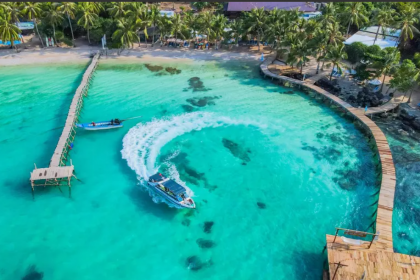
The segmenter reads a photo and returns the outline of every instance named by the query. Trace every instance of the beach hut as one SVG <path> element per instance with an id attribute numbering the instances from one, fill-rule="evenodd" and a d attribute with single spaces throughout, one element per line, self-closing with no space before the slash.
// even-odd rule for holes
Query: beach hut
<path id="1" fill-rule="evenodd" d="M 373 79 L 368 82 L 368 88 L 374 92 L 378 92 L 380 90 L 380 86 L 382 83 L 381 81 L 377 79 Z"/>

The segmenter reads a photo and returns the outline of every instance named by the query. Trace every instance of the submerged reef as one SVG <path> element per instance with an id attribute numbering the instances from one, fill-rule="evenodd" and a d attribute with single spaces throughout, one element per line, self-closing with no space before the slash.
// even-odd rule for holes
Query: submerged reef
<path id="1" fill-rule="evenodd" d="M 214 225 L 214 222 L 212 221 L 209 221 L 205 222 L 203 226 L 203 230 L 204 232 L 209 234 L 210 233 L 211 233 L 213 225 Z"/>
<path id="2" fill-rule="evenodd" d="M 242 164 L 244 165 L 251 160 L 249 156 L 249 155 L 251 152 L 251 150 L 250 149 L 246 149 L 242 147 L 238 144 L 231 140 L 224 138 L 222 140 L 223 146 L 229 150 L 232 154 L 233 156 L 242 160 L 243 161 Z"/>
<path id="3" fill-rule="evenodd" d="M 21 278 L 21 280 L 42 280 L 44 275 L 42 272 L 38 272 L 35 265 L 29 266 L 24 277 Z"/>
<path id="4" fill-rule="evenodd" d="M 147 64 L 145 64 L 146 67 L 149 71 L 154 72 L 158 72 L 164 69 L 163 68 L 162 66 Z"/>
<path id="5" fill-rule="evenodd" d="M 208 105 L 215 105 L 214 99 L 215 100 L 221 98 L 218 96 L 205 96 L 203 97 L 196 97 L 187 99 L 186 101 L 192 105 L 198 107 L 204 107 Z"/>
<path id="6" fill-rule="evenodd" d="M 205 239 L 200 238 L 196 240 L 196 242 L 199 246 L 200 248 L 207 249 L 214 247 L 216 245 L 213 241 Z"/>
<path id="7" fill-rule="evenodd" d="M 186 264 L 187 268 L 193 271 L 197 271 L 201 269 L 212 265 L 213 264 L 211 260 L 210 260 L 206 262 L 201 261 L 201 259 L 197 256 L 191 256 L 186 259 Z"/>
<path id="8" fill-rule="evenodd" d="M 171 74 L 171 75 L 176 74 L 180 74 L 181 72 L 182 71 L 176 68 L 170 67 L 166 67 L 165 70 L 167 72 Z"/>
<path id="9" fill-rule="evenodd" d="M 207 91 L 211 89 L 205 87 L 203 82 L 201 81 L 199 77 L 193 77 L 188 80 L 189 85 L 188 89 L 192 89 L 193 92 L 202 91 Z"/>

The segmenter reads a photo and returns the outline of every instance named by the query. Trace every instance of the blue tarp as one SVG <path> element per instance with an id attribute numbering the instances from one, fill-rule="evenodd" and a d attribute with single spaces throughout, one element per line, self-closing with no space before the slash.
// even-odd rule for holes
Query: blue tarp
<path id="1" fill-rule="evenodd" d="M 163 185 L 173 193 L 176 195 L 178 195 L 186 192 L 186 190 L 185 188 L 174 181 L 172 180 L 168 180 L 161 185 Z"/>
<path id="2" fill-rule="evenodd" d="M 4 43 L 1 39 L 0 41 L 0 45 L 9 45 L 10 47 L 11 43 L 10 41 L 5 41 Z M 14 46 L 15 45 L 21 44 L 21 41 L 19 40 L 15 40 L 14 42 Z M 23 38 L 21 37 L 23 36 L 19 35 L 20 38 Z"/>
<path id="3" fill-rule="evenodd" d="M 159 174 L 161 173 L 156 173 L 158 174 L 155 174 L 149 177 L 149 181 L 154 180 L 156 182 L 160 181 L 166 178 L 165 177 L 165 176 Z"/>

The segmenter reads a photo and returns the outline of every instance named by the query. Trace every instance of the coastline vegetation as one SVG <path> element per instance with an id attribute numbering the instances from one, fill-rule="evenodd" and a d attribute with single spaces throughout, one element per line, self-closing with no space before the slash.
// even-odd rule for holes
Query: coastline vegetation
<path id="1" fill-rule="evenodd" d="M 420 56 L 414 53 L 420 44 L 419 20 L 420 4 L 408 2 L 355 2 L 327 3 L 322 9 L 322 15 L 305 20 L 298 10 L 283 10 L 275 9 L 268 11 L 261 8 L 241 13 L 237 19 L 229 20 L 223 13 L 222 3 L 192 2 L 194 10 L 187 10 L 183 6 L 180 12 L 171 17 L 161 14 L 159 5 L 139 2 L 5 2 L 0 4 L 0 40 L 11 42 L 11 47 L 17 48 L 13 41 L 20 40 L 20 31 L 15 24 L 21 21 L 33 21 L 36 34 L 44 47 L 43 38 L 52 37 L 57 42 L 70 46 L 75 46 L 75 39 L 86 36 L 89 44 L 99 44 L 105 34 L 109 48 L 121 49 L 132 48 L 143 40 L 146 46 L 164 42 L 168 38 L 196 41 L 203 37 L 212 49 L 232 48 L 239 45 L 239 41 L 257 44 L 259 52 L 265 45 L 276 51 L 277 57 L 301 72 L 312 57 L 318 62 L 318 70 L 332 65 L 330 79 L 334 71 L 342 71 L 343 60 L 347 60 L 356 70 L 356 77 L 361 80 L 392 76 L 391 87 L 406 92 L 411 91 L 417 83 L 420 70 L 420 62 L 412 56 Z M 363 27 L 367 27 L 373 25 L 378 25 L 374 43 L 384 28 L 401 29 L 401 34 L 397 46 L 382 49 L 377 45 L 367 46 L 358 42 L 346 46 L 342 43 L 348 36 Z M 400 63 L 401 53 L 406 57 L 413 57 Z"/>

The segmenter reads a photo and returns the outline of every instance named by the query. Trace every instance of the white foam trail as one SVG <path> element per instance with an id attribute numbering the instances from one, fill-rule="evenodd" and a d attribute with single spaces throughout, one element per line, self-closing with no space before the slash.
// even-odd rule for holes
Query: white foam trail
<path id="1" fill-rule="evenodd" d="M 252 122 L 236 121 L 226 117 L 218 117 L 211 113 L 205 112 L 194 112 L 180 115 L 165 119 L 155 119 L 147 123 L 140 123 L 130 129 L 128 133 L 124 136 L 123 141 L 122 157 L 127 160 L 128 166 L 136 172 L 139 180 L 147 180 L 149 176 L 158 172 L 160 166 L 156 166 L 156 160 L 162 148 L 168 143 L 175 138 L 189 132 L 209 127 L 217 127 L 233 125 L 253 125 L 260 126 L 259 124 Z M 169 170 L 171 178 L 186 187 L 186 185 L 179 179 L 179 175 L 174 165 L 169 165 Z M 187 188 L 188 192 L 192 196 L 193 192 Z"/>

